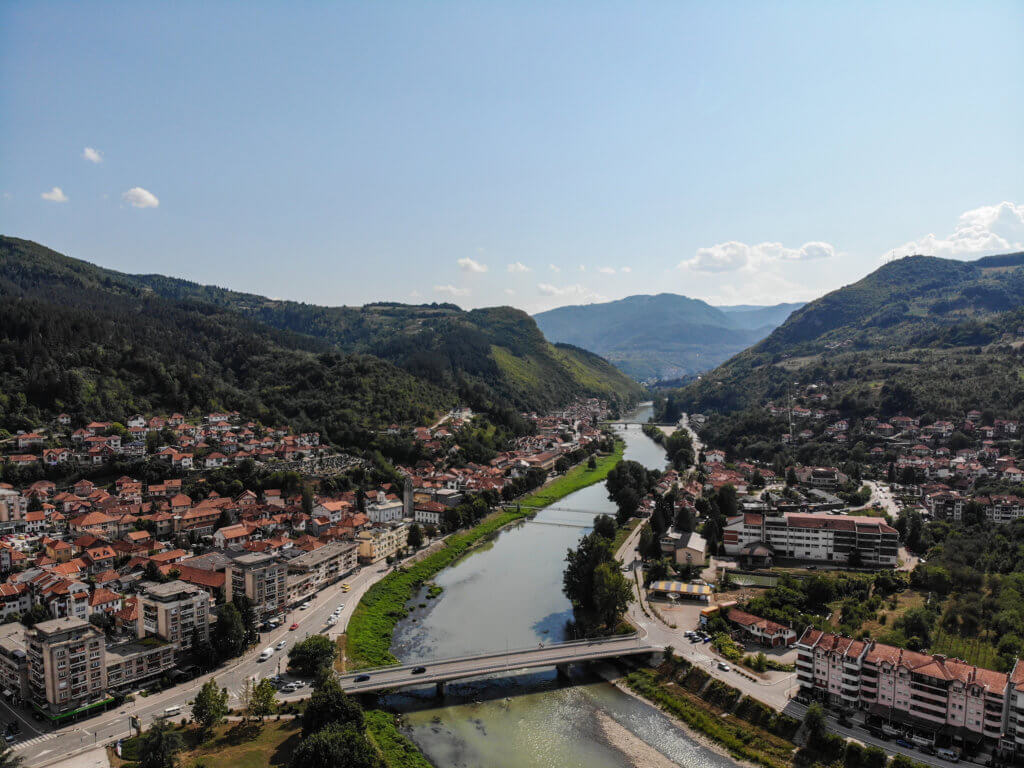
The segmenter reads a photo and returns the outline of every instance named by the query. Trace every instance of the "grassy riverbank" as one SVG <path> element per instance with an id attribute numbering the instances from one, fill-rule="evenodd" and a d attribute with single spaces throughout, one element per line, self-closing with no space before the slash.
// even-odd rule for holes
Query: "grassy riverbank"
<path id="1" fill-rule="evenodd" d="M 579 489 L 603 480 L 622 457 L 624 445 L 617 441 L 615 451 L 607 456 L 598 458 L 596 468 L 588 469 L 585 462 L 571 469 L 566 474 L 522 500 L 523 510 L 508 508 L 490 515 L 476 526 L 464 532 L 454 534 L 447 539 L 445 547 L 406 569 L 401 569 L 387 575 L 367 590 L 349 621 L 346 633 L 347 668 L 352 669 L 382 666 L 399 662 L 390 652 L 392 635 L 397 622 L 406 615 L 406 604 L 420 587 L 437 573 L 455 562 L 473 546 L 510 523 L 534 514 L 537 506 L 548 505 Z"/>
<path id="2" fill-rule="evenodd" d="M 616 440 L 613 453 L 603 456 L 596 456 L 596 468 L 588 469 L 586 460 L 572 468 L 564 475 L 535 491 L 519 501 L 522 506 L 538 507 L 550 505 L 576 491 L 605 480 L 608 474 L 622 459 L 625 447 L 624 441 Z"/>
<path id="3" fill-rule="evenodd" d="M 433 768 L 432 764 L 407 737 L 399 732 L 394 716 L 381 710 L 365 711 L 366 732 L 379 751 L 387 768 Z"/>
<path id="4" fill-rule="evenodd" d="M 682 721 L 685 725 L 727 749 L 733 757 L 769 768 L 788 768 L 792 763 L 796 748 L 791 740 L 800 724 L 791 718 L 776 714 L 766 706 L 746 697 L 740 698 L 739 691 L 718 681 L 708 682 L 706 673 L 683 665 L 675 670 L 643 668 L 630 673 L 623 679 L 627 686 L 634 692 Z"/>

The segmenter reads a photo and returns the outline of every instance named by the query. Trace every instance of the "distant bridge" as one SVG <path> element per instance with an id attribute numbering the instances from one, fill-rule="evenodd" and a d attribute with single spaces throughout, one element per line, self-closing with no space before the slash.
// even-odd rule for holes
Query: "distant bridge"
<path id="1" fill-rule="evenodd" d="M 654 653 L 663 650 L 636 634 L 605 639 L 575 641 L 502 652 L 427 661 L 357 671 L 337 676 L 342 689 L 349 694 L 373 693 L 411 686 L 436 685 L 439 694 L 443 694 L 445 683 L 455 680 L 543 667 L 561 667 L 580 662 Z"/>
<path id="2" fill-rule="evenodd" d="M 645 426 L 649 424 L 656 427 L 677 428 L 679 424 L 673 423 L 659 423 L 651 422 L 629 421 L 615 421 L 613 422 L 607 422 L 612 426 L 623 426 L 627 427 L 632 426 Z"/>

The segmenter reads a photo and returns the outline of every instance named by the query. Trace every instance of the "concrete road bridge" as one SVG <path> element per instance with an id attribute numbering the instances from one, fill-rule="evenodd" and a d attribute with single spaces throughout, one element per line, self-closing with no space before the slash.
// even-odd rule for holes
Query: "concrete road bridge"
<path id="1" fill-rule="evenodd" d="M 501 674 L 542 667 L 564 667 L 574 663 L 660 652 L 663 648 L 652 644 L 637 634 L 604 639 L 575 641 L 478 655 L 425 661 L 356 671 L 337 676 L 342 689 L 348 694 L 375 693 L 410 686 L 436 685 L 439 694 L 443 694 L 445 684 L 450 681 L 495 674 Z"/>

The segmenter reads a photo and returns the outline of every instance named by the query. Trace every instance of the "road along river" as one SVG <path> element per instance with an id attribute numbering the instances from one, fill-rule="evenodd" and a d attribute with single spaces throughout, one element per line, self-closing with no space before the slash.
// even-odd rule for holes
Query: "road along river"
<path id="1" fill-rule="evenodd" d="M 466 681 L 450 685 L 444 699 L 435 698 L 433 687 L 390 695 L 389 704 L 404 714 L 410 736 L 437 766 L 473 768 L 616 768 L 627 766 L 685 765 L 694 768 L 735 768 L 736 763 L 698 744 L 657 710 L 581 670 L 573 669 L 575 686 L 558 679 L 554 670 Z M 572 618 L 571 608 L 561 589 L 565 553 L 589 530 L 595 515 L 615 512 L 602 483 L 580 490 L 508 530 L 434 578 L 445 591 L 433 601 L 421 593 L 410 604 L 411 614 L 396 627 L 392 652 L 404 662 L 529 647 L 565 639 L 566 622 Z M 664 467 L 664 452 L 637 427 L 616 427 L 627 444 L 624 456 L 653 468 Z M 647 420 L 650 406 L 630 415 L 629 421 Z"/>

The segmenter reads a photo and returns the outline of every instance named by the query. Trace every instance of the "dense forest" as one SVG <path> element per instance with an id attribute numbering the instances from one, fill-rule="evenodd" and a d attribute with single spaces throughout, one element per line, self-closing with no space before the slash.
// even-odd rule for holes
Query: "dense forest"
<path id="1" fill-rule="evenodd" d="M 421 424 L 460 401 L 497 415 L 500 423 L 514 420 L 514 410 L 545 410 L 581 395 L 604 396 L 622 404 L 638 396 L 640 388 L 604 360 L 581 350 L 548 344 L 527 315 L 509 308 L 464 312 L 452 306 L 412 307 L 382 304 L 363 308 L 328 308 L 271 300 L 154 276 L 135 278 L 62 256 L 33 242 L 3 237 L 0 244 L 0 428 L 10 430 L 34 428 L 45 416 L 64 411 L 79 419 L 122 419 L 134 412 L 236 409 L 268 423 L 286 422 L 299 428 L 317 428 L 337 444 L 363 443 L 366 431 L 387 423 Z"/>

